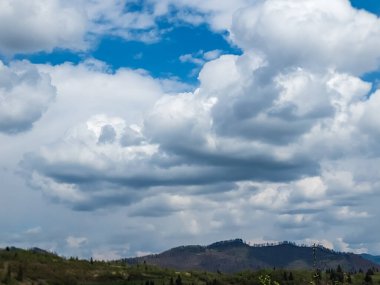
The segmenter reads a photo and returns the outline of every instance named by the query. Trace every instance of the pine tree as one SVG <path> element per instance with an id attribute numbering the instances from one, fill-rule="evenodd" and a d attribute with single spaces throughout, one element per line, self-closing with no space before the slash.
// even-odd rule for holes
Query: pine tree
<path id="1" fill-rule="evenodd" d="M 340 265 L 338 265 L 336 270 L 336 274 L 337 280 L 338 281 L 341 283 L 343 283 L 344 279 L 344 274 L 342 269 Z"/>
<path id="2" fill-rule="evenodd" d="M 175 283 L 177 284 L 175 285 L 182 285 L 182 280 L 180 275 L 178 275 Z"/>
<path id="3" fill-rule="evenodd" d="M 289 275 L 288 279 L 289 281 L 293 281 L 294 280 L 292 272 L 290 272 Z"/>
<path id="4" fill-rule="evenodd" d="M 288 280 L 288 277 L 286 271 L 284 271 L 283 276 L 283 280 L 286 281 Z"/>

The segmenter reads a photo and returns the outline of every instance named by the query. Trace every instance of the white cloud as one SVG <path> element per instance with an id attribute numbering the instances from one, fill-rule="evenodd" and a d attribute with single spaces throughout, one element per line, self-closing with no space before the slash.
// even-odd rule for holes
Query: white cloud
<path id="1" fill-rule="evenodd" d="M 71 5 L 73 3 L 56 0 L 33 0 L 29 1 L 15 0 L 5 0 L 0 2 L 0 52 L 4 54 L 10 54 L 41 51 L 50 51 L 55 48 L 81 49 L 85 48 L 84 35 L 86 31 L 86 23 L 85 12 Z"/>
<path id="2" fill-rule="evenodd" d="M 216 59 L 222 54 L 222 51 L 218 49 L 214 49 L 216 50 L 211 50 L 203 53 L 203 58 L 208 61 Z"/>
<path id="3" fill-rule="evenodd" d="M 86 64 L 78 66 L 63 65 L 57 68 L 45 67 L 40 68 L 50 73 L 59 91 L 70 97 L 83 91 L 82 85 L 89 85 L 88 94 L 80 94 L 84 98 L 92 93 L 100 94 L 95 104 L 87 101 L 90 107 L 88 115 L 101 111 L 112 116 L 81 116 L 83 123 L 74 127 L 63 137 L 61 142 L 44 147 L 34 156 L 27 157 L 26 161 L 39 175 L 56 183 L 69 186 L 84 200 L 74 199 L 74 203 L 90 203 L 83 207 L 89 209 L 100 207 L 101 199 L 108 200 L 106 204 L 128 204 L 143 199 L 144 195 L 133 191 L 134 188 L 144 188 L 167 187 L 173 185 L 182 186 L 251 180 L 287 183 L 280 187 L 264 189 L 250 199 L 254 205 L 266 205 L 267 209 L 281 209 L 287 213 L 281 214 L 285 223 L 294 220 L 289 205 L 300 201 L 300 207 L 296 207 L 295 211 L 305 211 L 313 200 L 318 205 L 315 211 L 330 203 L 326 198 L 328 192 L 333 191 L 318 174 L 322 164 L 321 157 L 326 161 L 340 158 L 349 153 L 353 155 L 363 151 L 359 146 L 341 154 L 341 145 L 332 138 L 343 133 L 348 148 L 350 141 L 358 141 L 360 114 L 357 110 L 375 101 L 365 99 L 371 85 L 348 73 L 342 73 L 330 69 L 312 70 L 305 67 L 279 69 L 274 73 L 271 58 L 264 59 L 250 50 L 241 56 L 224 55 L 205 64 L 199 76 L 201 84 L 195 92 L 166 96 L 130 97 L 126 100 L 122 91 L 126 79 L 140 80 L 139 86 L 147 87 L 148 81 L 155 91 L 163 87 L 148 76 L 127 70 L 120 70 L 113 74 L 107 74 L 101 66 L 93 70 Z M 309 221 L 310 217 L 303 213 L 297 213 L 296 222 Z M 101 94 L 103 77 L 107 79 L 108 89 Z M 123 108 L 118 102 L 129 102 L 128 111 Z M 112 96 L 108 96 L 108 90 L 116 90 Z M 145 110 L 132 116 L 129 112 Z M 259 6 L 253 6 L 260 12 L 266 15 Z M 327 139 L 330 143 L 322 145 L 321 141 Z M 95 176 L 98 182 L 94 188 L 93 181 Z M 93 83 L 95 78 L 99 78 L 99 84 Z M 65 202 L 70 203 L 70 199 L 64 198 Z M 128 92 L 134 92 L 130 85 Z"/>
<path id="4" fill-rule="evenodd" d="M 31 228 L 26 230 L 25 233 L 30 235 L 34 235 L 39 234 L 41 233 L 42 229 L 39 225 L 38 227 Z"/>
<path id="5" fill-rule="evenodd" d="M 301 1 L 285 0 L 269 0 L 267 1 L 260 1 L 255 5 L 240 10 L 236 14 L 233 22 L 232 33 L 233 41 L 246 50 L 252 50 L 263 53 L 275 68 L 298 66 L 319 70 L 327 68 L 332 68 L 341 71 L 359 74 L 372 70 L 376 70 L 380 64 L 380 36 L 380 20 L 374 15 L 363 10 L 359 11 L 351 7 L 350 2 L 346 0 Z"/>
<path id="6" fill-rule="evenodd" d="M 106 35 L 116 36 L 128 40 L 137 40 L 149 42 L 156 41 L 160 35 L 156 23 L 156 17 L 147 11 L 132 12 L 125 9 L 126 1 L 114 0 L 110 1 L 88 0 L 75 1 L 51 0 L 31 0 L 26 2 L 19 0 L 5 0 L 0 3 L 0 53 L 11 56 L 20 53 L 30 53 L 42 51 L 50 52 L 55 49 L 68 49 L 76 51 L 86 50 L 96 43 L 98 37 Z"/>
<path id="7" fill-rule="evenodd" d="M 69 236 L 66 239 L 67 245 L 71 248 L 79 248 L 86 244 L 88 241 L 89 240 L 85 237 L 81 237 Z"/>
<path id="8" fill-rule="evenodd" d="M 222 54 L 221 50 L 215 49 L 217 50 L 212 50 L 205 52 L 201 50 L 193 54 L 185 54 L 180 56 L 179 59 L 182 63 L 187 62 L 192 63 L 196 65 L 202 66 L 203 65 L 208 61 L 210 61 L 216 59 Z"/>
<path id="9" fill-rule="evenodd" d="M 349 244 L 345 242 L 343 238 L 342 237 L 338 237 L 334 242 L 334 248 L 337 250 L 344 252 L 351 252 L 359 254 L 366 253 L 368 253 L 368 249 L 364 247 L 358 248 L 351 248 Z"/>
<path id="10" fill-rule="evenodd" d="M 14 62 L 7 66 L 0 61 L 0 132 L 11 134 L 19 133 L 30 129 L 33 125 L 46 111 L 50 104 L 54 99 L 56 95 L 56 89 L 52 86 L 50 76 L 45 73 L 39 72 L 36 67 L 26 61 Z"/>
<path id="11" fill-rule="evenodd" d="M 94 0 L 84 0 L 82 7 L 77 7 L 84 9 L 87 13 L 89 24 L 88 22 L 89 27 L 88 32 L 94 35 L 108 35 L 117 36 L 129 40 L 138 40 L 148 42 L 156 41 L 159 36 L 159 32 L 156 26 L 156 18 L 153 14 L 146 10 L 144 6 L 143 6 L 141 11 L 130 11 L 125 8 L 128 3 L 124 0 L 123 1 L 115 0 L 108 1 Z"/>

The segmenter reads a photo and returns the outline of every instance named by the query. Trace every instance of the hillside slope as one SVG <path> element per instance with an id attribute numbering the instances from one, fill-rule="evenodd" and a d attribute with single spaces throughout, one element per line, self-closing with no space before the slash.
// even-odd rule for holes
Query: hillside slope
<path id="1" fill-rule="evenodd" d="M 376 256 L 368 254 L 361 254 L 361 255 L 363 258 L 375 263 L 379 265 L 380 265 L 380 256 Z"/>

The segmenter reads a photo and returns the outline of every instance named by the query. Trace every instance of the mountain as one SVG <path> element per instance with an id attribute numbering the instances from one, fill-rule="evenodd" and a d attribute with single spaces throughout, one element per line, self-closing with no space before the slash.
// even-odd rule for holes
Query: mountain
<path id="1" fill-rule="evenodd" d="M 249 269 L 277 268 L 292 269 L 312 269 L 314 261 L 313 252 L 313 248 L 306 246 L 299 246 L 293 243 L 287 242 L 255 246 L 251 246 L 245 243 L 240 239 L 222 241 L 206 246 L 194 245 L 177 247 L 159 254 L 127 259 L 125 260 L 131 264 L 146 262 L 148 264 L 180 270 L 198 270 L 215 272 L 217 271 L 229 273 L 237 272 Z M 380 268 L 379 265 L 357 254 L 336 252 L 318 245 L 315 249 L 317 266 L 322 269 L 335 268 L 340 264 L 343 269 L 353 271 L 361 269 L 366 270 L 373 267 Z"/>
<path id="2" fill-rule="evenodd" d="M 34 284 L 47 285 L 139 285 L 147 284 L 152 285 L 172 284 L 181 285 L 234 285 L 238 284 L 247 285 L 263 285 L 262 278 L 267 280 L 266 284 L 274 284 L 297 285 L 309 284 L 313 281 L 314 271 L 308 270 L 298 270 L 290 271 L 271 268 L 267 270 L 247 271 L 231 274 L 227 274 L 216 271 L 215 272 L 180 270 L 158 267 L 153 265 L 136 263 L 131 265 L 126 264 L 124 260 L 102 261 L 90 259 L 66 258 L 39 248 L 33 248 L 28 250 L 12 247 L 0 249 L 0 284 L 17 285 L 30 285 Z M 211 252 L 226 252 L 225 256 L 233 254 L 237 259 L 244 250 L 251 248 L 240 240 L 235 240 L 224 242 L 219 242 L 206 247 L 198 246 L 182 247 L 167 251 L 175 256 L 179 251 L 181 256 L 201 254 Z M 362 273 L 350 274 L 351 285 L 380 284 L 380 273 L 373 269 L 372 282 L 364 281 L 369 278 Z M 340 279 L 343 275 L 321 272 L 321 280 L 326 281 L 319 284 L 338 284 Z M 311 248 L 307 248 L 309 254 Z M 279 263 L 284 262 L 279 259 Z"/>
<path id="3" fill-rule="evenodd" d="M 361 255 L 363 258 L 375 263 L 379 265 L 380 265 L 380 256 L 376 256 L 368 254 L 361 254 Z"/>

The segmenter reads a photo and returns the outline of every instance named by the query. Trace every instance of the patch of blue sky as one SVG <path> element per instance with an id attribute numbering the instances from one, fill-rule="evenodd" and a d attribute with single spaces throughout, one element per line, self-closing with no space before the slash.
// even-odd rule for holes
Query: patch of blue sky
<path id="1" fill-rule="evenodd" d="M 45 64 L 58 65 L 66 62 L 70 62 L 76 64 L 82 61 L 87 55 L 83 53 L 77 53 L 69 50 L 61 49 L 56 49 L 51 52 L 41 52 L 30 54 L 18 54 L 14 56 L 14 59 L 19 60 L 26 59 L 33 63 L 38 64 Z"/>
<path id="2" fill-rule="evenodd" d="M 180 57 L 186 54 L 195 54 L 201 51 L 205 52 L 218 49 L 223 53 L 229 53 L 238 54 L 242 52 L 239 49 L 231 46 L 222 34 L 212 32 L 206 25 L 195 26 L 187 25 L 183 25 L 167 30 L 160 41 L 148 44 L 137 41 L 125 41 L 116 37 L 107 37 L 103 38 L 98 47 L 92 54 L 93 57 L 102 61 L 106 62 L 114 69 L 123 67 L 136 68 L 141 68 L 148 71 L 155 77 L 176 77 L 188 83 L 196 83 L 196 75 L 192 70 L 197 67 L 195 63 L 189 62 L 181 62 Z"/>
<path id="3" fill-rule="evenodd" d="M 379 16 L 380 16 L 380 1 L 378 0 L 350 0 L 353 7 L 360 9 L 363 9 L 368 11 Z"/>
<path id="4" fill-rule="evenodd" d="M 124 11 L 129 12 L 141 12 L 146 9 L 146 5 L 144 5 L 144 0 L 135 0 L 131 1 L 127 1 L 124 8 Z"/>
<path id="5" fill-rule="evenodd" d="M 378 0 L 350 0 L 353 7 L 366 10 L 372 13 L 377 15 L 379 18 L 380 14 L 380 1 Z M 371 93 L 379 88 L 380 88 L 380 67 L 379 70 L 372 72 L 364 74 L 361 78 L 366 81 L 371 82 L 373 83 L 373 87 L 370 93 Z"/>
<path id="6" fill-rule="evenodd" d="M 368 95 L 368 96 L 377 90 L 380 89 L 380 69 L 378 70 L 373 72 L 367 73 L 362 76 L 361 75 L 362 80 L 367 81 L 365 82 L 370 82 L 372 83 L 372 87 Z"/>

